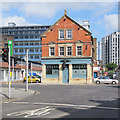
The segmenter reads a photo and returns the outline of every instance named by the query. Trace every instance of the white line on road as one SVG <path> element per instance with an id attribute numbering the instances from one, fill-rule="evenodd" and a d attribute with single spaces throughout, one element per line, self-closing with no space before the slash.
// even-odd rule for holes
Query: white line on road
<path id="1" fill-rule="evenodd" d="M 54 103 L 32 103 L 37 105 L 38 104 L 51 105 L 63 106 L 67 106 L 78 107 L 83 107 L 92 108 L 96 108 L 109 109 L 117 109 L 115 110 L 119 109 L 120 109 L 120 108 L 106 107 L 98 106 L 94 106 L 84 105 L 80 105 L 68 104 Z"/>
<path id="2" fill-rule="evenodd" d="M 23 104 L 31 104 L 28 102 L 13 102 L 11 103 Z"/>
<path id="3" fill-rule="evenodd" d="M 119 110 L 120 108 L 109 107 L 105 106 L 95 106 L 85 105 L 81 105 L 69 104 L 55 103 L 37 103 L 23 102 L 13 102 L 11 103 L 22 104 L 28 104 L 41 105 L 50 105 L 63 106 L 76 107 L 89 108 L 94 108 L 107 109 L 115 110 Z M 6 103 L 7 103 L 7 102 L 6 101 Z"/>
<path id="4" fill-rule="evenodd" d="M 50 114 L 50 111 L 56 110 L 54 108 L 47 106 L 42 108 L 37 109 L 27 110 L 20 111 L 7 114 L 7 116 L 16 116 L 14 117 L 18 116 L 22 116 L 21 115 L 25 117 L 26 118 L 34 116 L 44 116 Z"/>

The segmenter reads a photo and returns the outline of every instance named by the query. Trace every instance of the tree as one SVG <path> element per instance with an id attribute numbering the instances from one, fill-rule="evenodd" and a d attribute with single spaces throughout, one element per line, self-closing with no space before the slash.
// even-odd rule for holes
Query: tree
<path id="1" fill-rule="evenodd" d="M 118 67 L 119 66 L 114 63 L 108 63 L 108 65 L 107 63 L 105 67 L 108 68 L 108 72 L 110 70 L 116 70 L 114 69 Z"/>

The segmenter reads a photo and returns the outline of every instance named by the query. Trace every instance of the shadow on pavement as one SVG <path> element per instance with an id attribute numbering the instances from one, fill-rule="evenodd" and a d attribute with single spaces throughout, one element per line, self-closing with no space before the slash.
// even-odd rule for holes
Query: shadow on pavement
<path id="1" fill-rule="evenodd" d="M 69 108 L 71 109 L 67 108 L 56 108 L 60 111 L 67 113 L 67 115 L 63 117 L 57 119 L 57 118 L 53 120 L 61 120 L 62 118 L 73 119 L 73 118 L 81 120 L 91 120 L 89 119 L 96 120 L 119 120 L 120 116 L 120 111 L 117 109 L 113 109 L 115 108 L 118 108 L 118 102 L 120 101 L 119 97 L 118 99 L 112 101 L 108 101 L 94 100 L 89 100 L 92 102 L 96 102 L 101 104 L 96 107 L 89 108 L 85 109 L 77 109 L 71 108 L 73 109 Z M 112 109 L 110 108 L 114 108 Z"/>
<path id="2" fill-rule="evenodd" d="M 9 99 L 9 97 L 5 94 L 0 92 L 0 94 Z"/>

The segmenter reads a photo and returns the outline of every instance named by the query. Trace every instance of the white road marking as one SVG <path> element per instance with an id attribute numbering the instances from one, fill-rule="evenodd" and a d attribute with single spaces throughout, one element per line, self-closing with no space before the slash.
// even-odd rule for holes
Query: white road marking
<path id="1" fill-rule="evenodd" d="M 8 102 L 3 102 L 6 103 L 10 103 Z"/>
<path id="2" fill-rule="evenodd" d="M 26 110 L 20 111 L 7 114 L 7 116 L 17 116 L 24 115 L 25 119 L 26 118 L 33 116 L 44 116 L 51 113 L 49 112 L 54 110 L 54 108 L 47 106 L 48 107 L 38 108 L 40 109 Z"/>
<path id="3" fill-rule="evenodd" d="M 23 104 L 31 104 L 28 102 L 13 102 L 11 103 Z"/>
<path id="4" fill-rule="evenodd" d="M 55 103 L 36 103 L 22 102 L 13 102 L 11 103 L 22 104 L 28 104 L 41 105 L 50 105 L 63 106 L 75 107 L 86 108 L 94 108 L 107 109 L 115 110 L 119 110 L 120 108 L 109 107 L 105 106 L 95 106 L 85 105 L 81 105 L 69 104 Z M 7 103 L 9 102 L 4 102 Z"/>
<path id="5" fill-rule="evenodd" d="M 32 103 L 37 105 L 38 104 L 51 105 L 64 106 L 68 106 L 77 107 L 90 108 L 96 108 L 109 109 L 116 109 L 116 110 L 120 109 L 120 108 L 107 107 L 97 106 L 83 105 L 78 105 L 72 104 L 68 104 L 54 103 Z"/>

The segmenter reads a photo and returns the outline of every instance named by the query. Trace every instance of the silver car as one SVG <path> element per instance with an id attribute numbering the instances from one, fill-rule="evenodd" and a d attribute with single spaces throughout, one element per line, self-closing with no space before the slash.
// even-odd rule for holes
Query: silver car
<path id="1" fill-rule="evenodd" d="M 97 77 L 99 78 L 94 78 L 93 80 L 96 84 L 105 83 L 114 84 L 112 85 L 118 84 L 118 80 L 112 79 L 111 79 L 108 77 Z"/>

